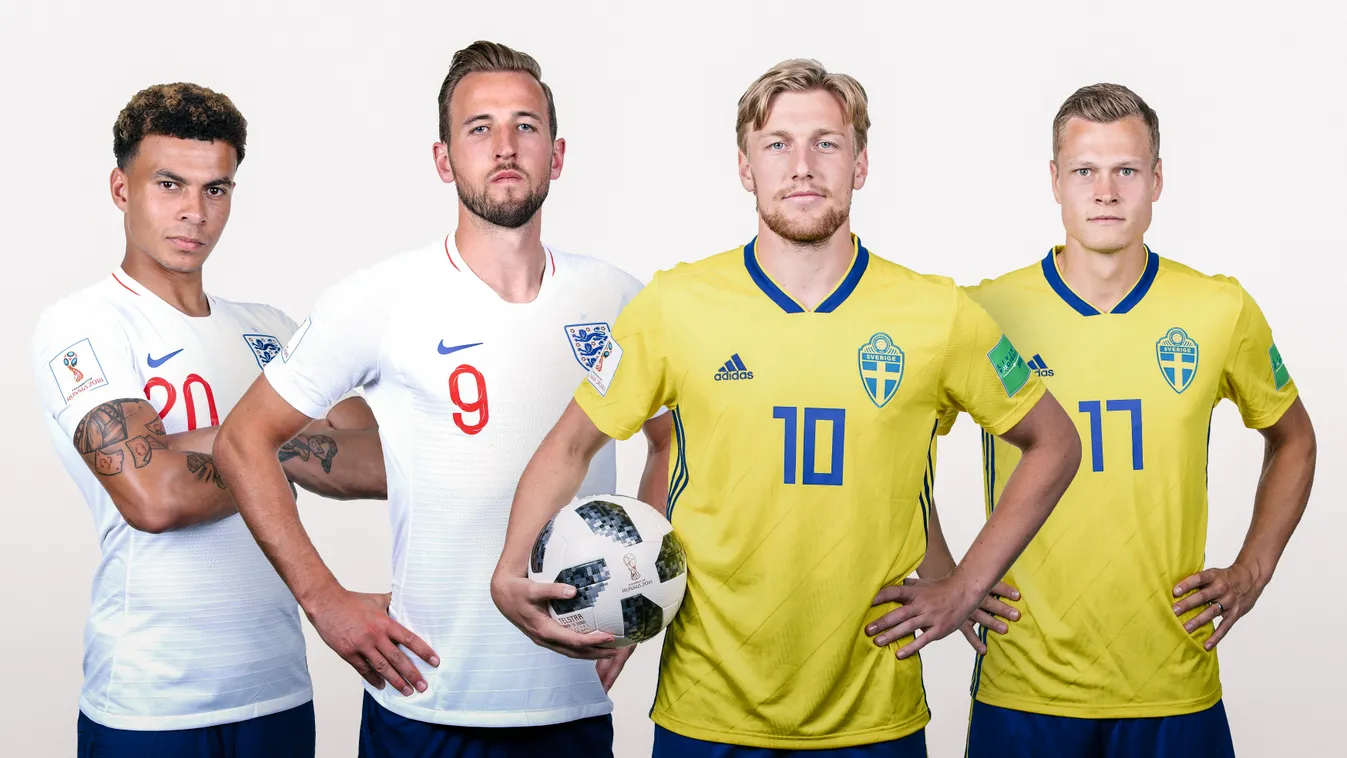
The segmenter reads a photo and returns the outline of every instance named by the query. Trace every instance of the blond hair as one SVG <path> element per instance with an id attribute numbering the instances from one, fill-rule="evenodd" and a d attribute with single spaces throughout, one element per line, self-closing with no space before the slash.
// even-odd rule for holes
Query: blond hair
<path id="1" fill-rule="evenodd" d="M 452 128 L 449 118 L 449 106 L 454 90 L 463 78 L 472 73 L 483 72 L 519 72 L 529 74 L 539 83 L 546 97 L 548 122 L 552 140 L 557 137 L 557 120 L 553 94 L 550 88 L 541 78 L 541 68 L 538 62 L 531 56 L 499 43 L 480 40 L 454 53 L 448 73 L 443 82 L 438 95 L 439 121 L 439 134 L 441 142 L 448 144 Z"/>
<path id="2" fill-rule="evenodd" d="M 1062 138 L 1067 122 L 1074 117 L 1097 123 L 1108 124 L 1132 117 L 1141 117 L 1147 129 L 1154 162 L 1159 160 L 1160 134 L 1158 116 L 1141 97 L 1125 86 L 1107 83 L 1100 83 L 1079 88 L 1063 103 L 1054 119 L 1052 146 L 1054 161 L 1059 153 Z"/>
<path id="3" fill-rule="evenodd" d="M 749 131 L 761 129 L 767 120 L 772 102 L 776 95 L 786 92 L 805 92 L 821 90 L 832 94 L 841 104 L 848 123 L 852 126 L 855 139 L 855 148 L 857 155 L 866 148 L 870 120 L 868 114 L 868 100 L 865 90 L 855 78 L 845 74 L 829 73 L 819 61 L 811 59 L 791 59 L 779 63 L 761 76 L 744 92 L 738 103 L 736 129 L 738 146 L 741 151 L 747 151 L 747 135 Z"/>

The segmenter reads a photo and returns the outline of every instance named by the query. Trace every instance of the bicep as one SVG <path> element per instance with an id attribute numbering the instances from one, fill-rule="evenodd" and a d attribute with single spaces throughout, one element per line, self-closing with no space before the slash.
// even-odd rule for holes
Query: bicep
<path id="1" fill-rule="evenodd" d="M 217 444 L 226 439 L 235 444 L 241 441 L 265 441 L 274 451 L 306 428 L 314 419 L 294 407 L 275 390 L 265 373 L 257 378 L 230 412 L 222 425 Z"/>
<path id="2" fill-rule="evenodd" d="M 377 429 L 378 425 L 377 420 L 367 402 L 362 397 L 354 396 L 340 401 L 328 412 L 326 419 L 333 429 L 356 430 Z"/>
<path id="3" fill-rule="evenodd" d="M 546 438 L 544 445 L 560 452 L 568 458 L 578 458 L 588 462 L 611 438 L 598 428 L 576 401 L 572 399 L 556 424 Z"/>
<path id="4" fill-rule="evenodd" d="M 126 471 L 147 467 L 152 459 L 154 451 L 165 449 L 165 429 L 159 415 L 145 399 L 121 398 L 106 402 L 94 407 L 81 418 L 72 435 L 72 443 L 92 472 L 103 477 L 114 477 Z"/>
<path id="5" fill-rule="evenodd" d="M 1296 397 L 1291 404 L 1281 415 L 1276 422 L 1259 430 L 1270 448 L 1278 449 L 1298 441 L 1314 446 L 1315 433 L 1308 413 L 1300 398 Z"/>
<path id="6" fill-rule="evenodd" d="M 1075 446 L 1079 449 L 1079 440 L 1073 422 L 1057 400 L 1050 392 L 1045 391 L 1041 397 L 1023 417 L 1013 426 L 1002 434 L 1000 438 L 1022 450 L 1048 442 L 1060 440 L 1068 444 L 1067 438 L 1075 438 Z"/>
<path id="7" fill-rule="evenodd" d="M 646 421 L 642 428 L 644 434 L 647 439 L 649 447 L 652 451 L 666 450 L 672 445 L 673 425 L 673 413 L 665 411 Z"/>

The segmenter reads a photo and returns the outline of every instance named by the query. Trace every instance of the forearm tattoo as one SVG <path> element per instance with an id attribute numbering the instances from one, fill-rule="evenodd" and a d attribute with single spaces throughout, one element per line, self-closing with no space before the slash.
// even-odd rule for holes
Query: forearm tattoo
<path id="1" fill-rule="evenodd" d="M 298 458 L 302 461 L 307 461 L 311 458 L 317 458 L 325 473 L 331 473 L 332 463 L 338 452 L 338 445 L 334 439 L 325 435 L 315 435 L 299 434 L 295 438 L 284 444 L 278 449 L 278 458 L 283 463 L 294 458 Z"/>
<path id="2" fill-rule="evenodd" d="M 186 462 L 188 470 L 192 472 L 198 480 L 203 481 L 212 480 L 218 488 L 226 490 L 227 486 L 217 469 L 212 456 L 193 452 L 187 454 Z"/>

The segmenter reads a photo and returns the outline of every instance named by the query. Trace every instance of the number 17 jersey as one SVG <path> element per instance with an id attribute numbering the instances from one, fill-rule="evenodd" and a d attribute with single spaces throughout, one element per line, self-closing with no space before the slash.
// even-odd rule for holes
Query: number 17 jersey
<path id="1" fill-rule="evenodd" d="M 1021 591 L 1021 618 L 1006 635 L 984 635 L 990 651 L 976 662 L 972 686 L 976 700 L 995 706 L 1065 717 L 1098 718 L 1160 717 L 1196 712 L 1214 705 L 1221 695 L 1216 652 L 1203 650 L 1211 625 L 1189 635 L 1182 626 L 1202 609 L 1175 617 L 1172 589 L 1181 579 L 1203 569 L 1206 536 L 1208 439 L 1213 408 L 1223 397 L 1233 401 L 1250 429 L 1274 424 L 1298 396 L 1262 312 L 1235 279 L 1202 274 L 1150 252 L 1140 281 L 1109 313 L 1101 313 L 1071 290 L 1060 274 L 1054 249 L 1040 262 L 969 289 L 969 294 L 997 319 L 1076 424 L 1082 443 L 1082 467 L 1054 512 L 1011 569 L 1006 579 Z M 1017 448 L 983 434 L 987 511 L 993 511 L 1020 456 Z"/>

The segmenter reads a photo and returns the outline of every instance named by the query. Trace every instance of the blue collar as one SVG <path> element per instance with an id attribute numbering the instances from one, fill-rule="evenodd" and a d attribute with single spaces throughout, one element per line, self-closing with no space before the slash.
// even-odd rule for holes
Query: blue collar
<path id="1" fill-rule="evenodd" d="M 853 234 L 854 260 L 847 274 L 833 292 L 818 305 L 814 312 L 819 313 L 831 313 L 845 301 L 856 288 L 868 266 L 869 256 L 868 250 L 861 244 L 859 237 Z M 787 313 L 802 313 L 807 312 L 797 301 L 773 282 L 757 261 L 755 253 L 756 237 L 744 247 L 744 264 L 752 280 L 767 296 Z"/>
<path id="2" fill-rule="evenodd" d="M 1051 248 L 1041 263 L 1042 272 L 1048 283 L 1059 297 L 1079 313 L 1085 316 L 1101 315 L 1100 311 L 1071 290 L 1061 276 L 1055 262 L 1056 247 Z M 1112 314 L 1125 314 L 1135 307 L 1148 292 L 1158 273 L 1160 261 L 1159 256 L 1146 245 L 1147 263 L 1139 280 L 1123 299 L 1109 312 Z"/>

